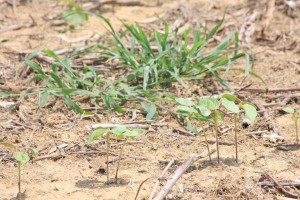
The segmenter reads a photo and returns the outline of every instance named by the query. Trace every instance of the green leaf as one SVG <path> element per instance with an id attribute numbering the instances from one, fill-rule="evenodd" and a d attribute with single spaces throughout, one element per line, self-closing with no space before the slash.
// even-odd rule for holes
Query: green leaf
<path id="1" fill-rule="evenodd" d="M 191 107 L 183 106 L 179 105 L 181 106 L 177 106 L 177 111 L 182 111 L 190 113 L 197 113 L 197 110 Z"/>
<path id="2" fill-rule="evenodd" d="M 71 107 L 74 111 L 78 113 L 83 114 L 85 113 L 83 109 L 79 108 L 81 107 L 79 106 L 73 101 L 68 97 L 64 97 L 64 100 L 67 105 Z"/>
<path id="3" fill-rule="evenodd" d="M 198 106 L 194 107 L 197 108 L 204 117 L 207 117 L 211 115 L 211 111 L 207 108 L 204 106 Z"/>
<path id="4" fill-rule="evenodd" d="M 76 1 L 74 0 L 56 0 L 57 2 L 70 3 L 74 3 Z"/>
<path id="5" fill-rule="evenodd" d="M 120 139 L 124 137 L 134 138 L 143 134 L 144 132 L 144 130 L 142 129 L 135 129 L 131 130 L 127 128 L 124 126 L 119 126 L 114 128 L 110 131 L 114 134 L 117 135 L 117 139 Z"/>
<path id="6" fill-rule="evenodd" d="M 11 149 L 15 149 L 16 147 L 16 145 L 12 143 L 6 142 L 0 142 L 0 145 L 5 147 L 6 148 Z"/>
<path id="7" fill-rule="evenodd" d="M 191 132 L 195 134 L 200 134 L 198 132 L 193 126 L 189 120 L 187 122 L 187 129 Z"/>
<path id="8" fill-rule="evenodd" d="M 100 127 L 101 128 L 97 128 L 96 131 L 95 129 L 88 139 L 88 140 L 86 144 L 88 145 L 101 136 L 106 134 L 107 133 L 107 129 Z"/>
<path id="9" fill-rule="evenodd" d="M 152 104 L 142 103 L 142 105 L 146 111 L 147 112 L 146 119 L 147 121 L 152 119 L 154 117 L 156 113 L 156 109 L 157 109 L 155 105 L 156 104 Z"/>
<path id="10" fill-rule="evenodd" d="M 130 130 L 128 129 L 124 126 L 118 126 L 112 129 L 111 130 L 112 133 L 118 135 L 122 135 Z"/>
<path id="11" fill-rule="evenodd" d="M 204 106 L 210 110 L 215 110 L 219 108 L 220 104 L 220 102 L 215 98 L 203 98 L 199 100 L 199 106 Z"/>
<path id="12" fill-rule="evenodd" d="M 254 121 L 257 115 L 257 113 L 256 109 L 253 105 L 246 103 L 247 104 L 243 104 L 242 107 L 245 112 L 247 119 L 248 119 L 252 122 Z"/>
<path id="13" fill-rule="evenodd" d="M 64 11 L 62 14 L 62 18 L 69 22 L 73 23 L 74 24 L 82 24 L 88 20 L 88 14 L 83 8 L 79 6 L 76 6 L 72 8 Z"/>
<path id="14" fill-rule="evenodd" d="M 45 91 L 42 95 L 39 102 L 39 106 L 42 107 L 44 106 L 51 96 L 49 95 L 48 91 Z"/>
<path id="15" fill-rule="evenodd" d="M 134 130 L 130 130 L 124 133 L 124 136 L 128 137 L 133 138 L 137 137 L 143 134 L 144 134 L 144 130 L 142 129 L 132 129 Z"/>
<path id="16" fill-rule="evenodd" d="M 149 79 L 149 76 L 150 70 L 149 66 L 145 66 L 143 70 L 144 71 L 143 80 L 143 90 L 146 90 L 147 88 L 148 83 Z"/>
<path id="17" fill-rule="evenodd" d="M 221 122 L 224 121 L 224 114 L 223 113 L 219 111 L 215 111 L 214 114 L 217 120 Z"/>
<path id="18" fill-rule="evenodd" d="M 0 38 L 0 43 L 3 43 L 9 41 L 8 39 L 4 38 Z"/>
<path id="19" fill-rule="evenodd" d="M 221 98 L 222 104 L 227 110 L 228 110 L 234 113 L 239 113 L 240 111 L 239 107 L 233 102 L 235 101 L 232 101 L 224 97 Z"/>
<path id="20" fill-rule="evenodd" d="M 26 149 L 27 149 L 31 152 L 33 156 L 37 156 L 38 154 L 38 150 L 34 149 L 33 147 L 27 146 Z"/>
<path id="21" fill-rule="evenodd" d="M 30 159 L 29 155 L 27 153 L 19 152 L 15 152 L 14 151 L 13 156 L 21 165 L 23 165 L 29 161 Z"/>
<path id="22" fill-rule="evenodd" d="M 195 105 L 194 102 L 188 99 L 182 98 L 175 98 L 175 101 L 180 104 L 186 106 L 191 106 Z"/>
<path id="23" fill-rule="evenodd" d="M 27 59 L 29 58 L 26 58 L 25 63 L 26 64 L 34 71 L 40 74 L 41 75 L 47 76 L 46 75 L 42 68 L 41 67 L 41 66 L 30 60 Z"/>
<path id="24" fill-rule="evenodd" d="M 294 113 L 296 111 L 292 108 L 290 107 L 286 107 L 282 110 L 285 111 L 287 113 Z"/>
<path id="25" fill-rule="evenodd" d="M 229 100 L 234 102 L 238 102 L 239 101 L 238 97 L 234 96 L 236 95 L 228 94 L 223 94 L 221 98 L 225 98 Z"/>

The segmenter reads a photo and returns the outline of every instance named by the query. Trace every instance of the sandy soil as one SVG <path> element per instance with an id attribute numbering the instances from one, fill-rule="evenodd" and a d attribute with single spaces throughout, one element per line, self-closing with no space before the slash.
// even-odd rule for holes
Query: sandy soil
<path id="1" fill-rule="evenodd" d="M 81 117 L 59 102 L 55 108 L 44 108 L 36 111 L 36 99 L 25 99 L 21 101 L 19 110 L 9 110 L 0 106 L 0 140 L 35 146 L 40 152 L 40 156 L 53 155 L 50 159 L 45 158 L 26 164 L 22 169 L 22 187 L 27 200 L 40 199 L 68 199 L 89 200 L 96 199 L 111 200 L 118 199 L 123 200 L 134 199 L 141 182 L 151 177 L 158 177 L 168 162 L 174 159 L 178 160 L 168 171 L 160 186 L 164 185 L 166 181 L 188 155 L 205 153 L 206 149 L 201 138 L 177 130 L 185 130 L 171 115 L 163 111 L 159 111 L 161 118 L 147 128 L 147 133 L 135 142 L 129 143 L 125 150 L 126 158 L 122 160 L 119 175 L 123 180 L 120 184 L 105 185 L 106 175 L 100 172 L 105 166 L 105 146 L 102 140 L 92 144 L 92 149 L 84 146 L 90 133 L 84 126 L 96 123 L 116 123 L 129 121 L 132 113 L 118 114 L 111 112 L 95 111 L 94 115 Z M 240 163 L 236 164 L 234 158 L 235 154 L 233 145 L 221 145 L 221 164 L 216 163 L 216 154 L 212 155 L 213 163 L 209 162 L 207 157 L 194 163 L 176 183 L 166 199 L 282 199 L 285 195 L 273 187 L 261 187 L 260 183 L 266 180 L 263 173 L 267 172 L 278 181 L 300 180 L 300 147 L 285 151 L 276 148 L 277 144 L 295 144 L 295 129 L 289 115 L 284 115 L 278 110 L 287 104 L 299 108 L 300 97 L 299 92 L 269 93 L 253 93 L 245 91 L 240 92 L 251 99 L 258 99 L 267 109 L 269 114 L 274 121 L 284 140 L 274 141 L 257 136 L 256 132 L 266 130 L 267 120 L 261 116 L 247 130 L 240 127 L 239 140 Z M 19 93 L 32 77 L 30 70 L 24 65 L 24 55 L 36 50 L 47 49 L 59 49 L 71 46 L 91 44 L 95 42 L 95 32 L 104 34 L 105 30 L 98 19 L 93 17 L 84 25 L 76 27 L 75 31 L 69 31 L 68 24 L 56 25 L 65 22 L 59 19 L 45 20 L 45 18 L 59 13 L 65 9 L 64 4 L 56 4 L 52 1 L 34 1 L 27 3 L 22 1 L 14 14 L 11 6 L 2 1 L 0 5 L 7 5 L 0 8 L 0 38 L 9 40 L 0 44 L 0 91 Z M 251 84 L 250 88 L 300 88 L 300 17 L 299 11 L 287 11 L 281 4 L 276 6 L 271 16 L 264 15 L 245 26 L 251 28 L 251 23 L 256 25 L 251 31 L 251 48 L 255 55 L 254 71 L 265 80 L 266 85 L 254 77 L 247 78 L 244 85 Z M 224 28 L 217 36 L 221 38 L 231 30 L 240 30 L 245 23 L 244 19 L 256 10 L 268 13 L 263 6 L 254 6 L 247 1 L 211 1 L 199 0 L 179 1 L 163 0 L 159 6 L 149 0 L 142 2 L 152 6 L 132 6 L 106 5 L 95 10 L 110 19 L 116 30 L 122 27 L 121 19 L 131 23 L 136 21 L 143 22 L 157 14 L 174 12 L 173 18 L 187 18 L 197 20 L 202 24 L 207 23 L 209 27 L 222 18 L 225 6 L 227 11 Z M 13 199 L 17 193 L 17 165 L 6 150 L 0 148 L 0 199 Z M 221 126 L 222 131 L 230 128 L 222 134 L 220 140 L 233 142 L 232 122 L 229 118 Z M 138 199 L 148 199 L 156 180 L 152 178 L 142 185 Z M 236 88 L 245 75 L 231 71 L 229 80 Z M 17 30 L 1 31 L 12 25 L 26 25 L 36 23 L 31 27 L 22 27 Z M 73 40 L 92 35 L 88 41 L 70 43 L 65 38 Z M 116 154 L 121 146 L 115 141 L 111 141 L 114 146 L 112 153 Z M 242 43 L 247 46 L 247 34 L 241 34 Z M 100 150 L 98 154 L 82 154 L 89 150 Z M 144 114 L 138 113 L 136 120 L 144 120 Z M 239 60 L 235 66 L 242 67 L 245 63 Z M 113 161 L 111 172 L 115 171 L 117 163 Z M 52 149 L 65 144 L 66 146 L 55 151 Z M 209 128 L 209 139 L 214 139 Z M 1 102 L 11 100 L 3 98 Z M 211 149 L 216 145 L 211 144 Z M 112 155 L 111 159 L 117 157 Z"/>

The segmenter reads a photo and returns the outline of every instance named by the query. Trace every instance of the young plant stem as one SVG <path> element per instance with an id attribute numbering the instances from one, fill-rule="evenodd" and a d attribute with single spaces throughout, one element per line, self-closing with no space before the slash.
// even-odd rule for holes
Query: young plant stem
<path id="1" fill-rule="evenodd" d="M 234 116 L 234 125 L 235 139 L 235 145 L 236 157 L 236 161 L 238 164 L 238 150 L 237 135 L 237 113 L 235 113 Z"/>
<path id="2" fill-rule="evenodd" d="M 220 163 L 219 154 L 219 148 L 218 133 L 218 121 L 217 116 L 214 112 L 214 124 L 215 130 L 216 144 L 217 155 L 218 165 Z"/>
<path id="3" fill-rule="evenodd" d="M 119 158 L 116 171 L 115 178 L 116 180 L 118 177 L 118 172 L 120 164 L 120 162 L 122 158 L 122 157 L 125 147 L 127 139 L 126 137 L 123 142 L 123 143 L 122 147 L 120 151 Z"/>
<path id="4" fill-rule="evenodd" d="M 17 197 L 18 195 L 18 200 L 21 200 L 22 193 L 21 192 L 21 162 L 18 162 L 18 193 Z"/>
<path id="5" fill-rule="evenodd" d="M 298 127 L 297 118 L 295 121 L 296 137 L 296 144 L 299 144 L 298 131 Z"/>
<path id="6" fill-rule="evenodd" d="M 207 147 L 209 158 L 210 162 L 212 162 L 210 152 L 209 146 L 206 134 L 203 124 L 201 124 L 201 126 L 204 138 L 205 138 L 205 142 Z"/>
<path id="7" fill-rule="evenodd" d="M 106 166 L 107 170 L 106 168 L 107 174 L 107 184 L 109 184 L 109 159 L 108 161 L 109 157 L 109 133 L 107 133 L 106 136 L 106 160 L 107 168 Z"/>

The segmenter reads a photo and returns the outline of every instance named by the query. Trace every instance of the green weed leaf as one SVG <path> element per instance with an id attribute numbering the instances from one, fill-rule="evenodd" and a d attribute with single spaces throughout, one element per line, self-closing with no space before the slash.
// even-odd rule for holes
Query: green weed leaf
<path id="1" fill-rule="evenodd" d="M 147 112 L 146 119 L 147 121 L 152 119 L 154 117 L 156 113 L 156 109 L 157 109 L 155 105 L 156 104 L 152 104 L 142 103 L 142 105 L 146 111 Z"/>
<path id="2" fill-rule="evenodd" d="M 73 101 L 68 97 L 64 97 L 64 100 L 67 105 L 71 107 L 74 111 L 78 113 L 83 114 L 85 113 L 84 110 L 81 109 L 80 106 L 79 106 Z"/>

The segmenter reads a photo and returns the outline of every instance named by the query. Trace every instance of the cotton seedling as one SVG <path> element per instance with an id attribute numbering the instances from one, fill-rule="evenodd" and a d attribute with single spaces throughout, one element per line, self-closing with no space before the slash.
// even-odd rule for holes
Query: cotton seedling
<path id="1" fill-rule="evenodd" d="M 116 135 L 116 139 L 119 140 L 123 139 L 123 143 L 120 151 L 119 156 L 116 172 L 115 176 L 115 180 L 117 180 L 118 176 L 118 173 L 121 159 L 124 152 L 125 146 L 128 139 L 134 139 L 139 136 L 143 134 L 144 132 L 144 130 L 142 129 L 135 129 L 131 130 L 126 128 L 127 127 L 122 126 L 114 128 L 110 131 Z"/>
<path id="2" fill-rule="evenodd" d="M 219 149 L 219 141 L 218 136 L 219 138 L 218 131 L 218 123 L 224 120 L 224 114 L 219 110 L 220 104 L 220 102 L 215 98 L 202 98 L 198 100 L 198 108 L 202 114 L 203 116 L 208 117 L 212 119 L 214 123 L 214 127 L 215 133 L 216 143 L 217 157 L 218 163 L 220 162 Z"/>
<path id="3" fill-rule="evenodd" d="M 237 130 L 237 119 L 241 109 L 245 112 L 247 119 L 251 121 L 252 122 L 254 121 L 257 115 L 256 107 L 250 103 L 248 102 L 241 101 L 239 98 L 234 95 L 230 94 L 223 94 L 221 98 L 222 106 L 223 106 L 229 111 L 233 113 L 234 113 L 234 123 L 235 141 L 236 161 L 238 164 L 238 155 Z"/>
<path id="4" fill-rule="evenodd" d="M 22 196 L 21 187 L 21 166 L 25 165 L 29 160 L 30 162 L 30 157 L 28 153 L 25 151 L 23 150 L 27 150 L 30 151 L 33 156 L 37 156 L 38 155 L 38 151 L 33 148 L 28 146 L 22 149 L 17 147 L 15 144 L 7 142 L 0 142 L 0 145 L 5 147 L 13 152 L 12 154 L 15 160 L 17 161 L 18 165 L 18 192 L 17 196 L 18 200 L 21 200 Z"/>
<path id="5" fill-rule="evenodd" d="M 108 163 L 109 156 L 110 146 L 109 142 L 111 133 L 110 130 L 100 127 L 93 131 L 93 132 L 88 139 L 87 144 L 87 145 L 91 144 L 94 140 L 98 139 L 99 137 L 104 135 L 106 138 L 106 164 L 107 180 L 107 184 L 109 184 L 109 161 Z"/>
<path id="6" fill-rule="evenodd" d="M 110 143 L 110 137 L 112 134 L 116 135 L 116 140 L 124 139 L 119 155 L 119 159 L 116 172 L 115 179 L 116 180 L 118 176 L 118 172 L 121 158 L 124 151 L 125 146 L 128 139 L 133 139 L 142 134 L 143 134 L 143 130 L 141 129 L 134 129 L 130 130 L 125 127 L 116 127 L 112 129 L 106 129 L 101 127 L 93 131 L 87 142 L 88 145 L 101 136 L 106 136 L 106 165 L 107 179 L 107 183 L 108 185 L 110 181 L 109 176 L 109 163 Z"/>
<path id="7" fill-rule="evenodd" d="M 198 121 L 199 121 L 200 125 L 202 129 L 202 134 L 205 140 L 206 145 L 208 152 L 210 163 L 211 161 L 210 149 L 204 127 L 203 126 L 203 122 L 209 120 L 209 118 L 204 116 L 201 112 L 199 105 L 197 105 L 192 101 L 188 99 L 182 98 L 177 98 L 175 99 L 178 104 L 180 104 L 181 105 L 177 106 L 177 112 L 180 116 L 184 118 L 187 124 L 188 129 L 193 133 L 195 134 L 199 134 L 199 133 L 192 125 L 190 121 L 190 119 L 194 119 Z"/>
<path id="8" fill-rule="evenodd" d="M 296 135 L 296 144 L 299 144 L 298 129 L 298 121 L 300 118 L 300 109 L 296 110 L 293 108 L 289 107 L 285 107 L 283 110 L 287 113 L 293 114 L 292 115 L 292 117 L 291 118 L 295 125 Z"/>

